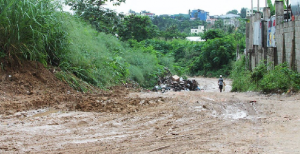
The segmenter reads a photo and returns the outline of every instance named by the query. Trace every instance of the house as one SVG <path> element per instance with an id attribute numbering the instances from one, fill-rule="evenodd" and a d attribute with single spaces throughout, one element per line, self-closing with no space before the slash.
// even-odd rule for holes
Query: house
<path id="1" fill-rule="evenodd" d="M 201 42 L 206 40 L 201 39 L 201 37 L 186 37 L 187 40 L 190 41 Z"/>
<path id="2" fill-rule="evenodd" d="M 232 14 L 225 14 L 227 15 L 222 15 L 221 14 L 220 19 L 223 19 L 224 25 L 230 25 L 236 27 L 240 26 L 239 25 L 239 19 L 237 18 L 240 18 L 240 15 Z"/>
<path id="3" fill-rule="evenodd" d="M 205 32 L 204 31 L 204 26 L 198 26 L 198 29 L 191 29 L 191 34 L 197 34 Z"/>
<path id="4" fill-rule="evenodd" d="M 151 19 L 152 19 L 156 16 L 155 15 L 154 13 L 145 13 L 141 15 L 147 16 Z"/>
<path id="5" fill-rule="evenodd" d="M 208 19 L 205 21 L 209 24 L 214 25 L 214 24 L 217 19 L 211 18 L 209 19 Z"/>
<path id="6" fill-rule="evenodd" d="M 155 15 L 154 13 L 145 13 L 141 12 L 141 16 L 147 16 L 151 19 L 152 19 L 156 16 Z"/>
<path id="7" fill-rule="evenodd" d="M 251 16 L 251 11 L 252 13 L 251 9 L 247 8 L 246 11 L 246 16 Z M 258 11 L 263 13 L 263 7 L 260 7 L 259 9 L 260 10 Z M 253 12 L 256 11 L 257 11 L 257 7 L 253 7 Z"/>
<path id="8" fill-rule="evenodd" d="M 225 14 L 227 15 L 223 15 L 219 16 L 219 18 L 224 19 L 229 19 L 236 18 L 240 18 L 240 15 L 234 14 Z"/>
<path id="9" fill-rule="evenodd" d="M 193 18 L 198 19 L 203 21 L 207 21 L 206 20 L 209 16 L 209 12 L 204 11 L 204 10 L 199 9 L 197 10 L 192 10 L 190 18 L 192 19 Z"/>

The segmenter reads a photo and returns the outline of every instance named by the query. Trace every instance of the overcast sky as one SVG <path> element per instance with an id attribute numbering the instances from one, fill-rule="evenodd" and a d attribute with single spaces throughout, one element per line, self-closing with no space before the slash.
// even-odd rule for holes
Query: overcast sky
<path id="1" fill-rule="evenodd" d="M 109 4 L 107 6 L 110 8 L 115 10 L 120 13 L 121 12 L 128 13 L 129 9 L 131 9 L 134 11 L 139 12 L 143 10 L 150 11 L 151 13 L 155 13 L 156 15 L 167 14 L 176 14 L 181 13 L 188 14 L 188 10 L 201 9 L 206 11 L 210 13 L 210 15 L 220 15 L 225 14 L 229 11 L 235 9 L 239 11 L 239 13 L 242 7 L 249 8 L 251 8 L 251 0 L 126 0 L 126 3 L 122 3 L 121 6 L 113 6 Z M 265 7 L 265 0 L 260 0 L 260 7 Z M 253 3 L 254 7 L 257 7 L 257 0 L 253 0 Z"/>

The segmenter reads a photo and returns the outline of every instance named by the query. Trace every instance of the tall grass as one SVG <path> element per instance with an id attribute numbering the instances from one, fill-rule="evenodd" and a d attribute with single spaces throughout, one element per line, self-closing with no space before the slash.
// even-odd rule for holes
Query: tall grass
<path id="1" fill-rule="evenodd" d="M 91 84 L 101 88 L 105 88 L 117 84 L 122 83 L 129 79 L 135 80 L 145 87 L 150 87 L 156 84 L 158 75 L 162 73 L 164 64 L 172 68 L 174 59 L 171 57 L 158 56 L 157 52 L 152 47 L 131 49 L 128 44 L 118 40 L 115 36 L 97 32 L 90 24 L 77 17 L 59 11 L 60 5 L 56 4 L 54 0 L 0 0 L 0 58 L 6 57 L 12 62 L 20 62 L 24 59 L 39 61 L 45 65 L 50 64 L 59 66 L 63 71 L 56 74 L 57 77 L 66 82 L 75 89 L 81 91 L 87 91 L 93 87 L 88 85 Z"/>
<path id="2" fill-rule="evenodd" d="M 53 61 L 62 49 L 63 48 L 65 32 L 61 30 L 61 19 L 59 15 L 58 7 L 53 1 L 49 0 L 0 0 L 0 51 L 2 55 L 8 56 L 10 60 L 15 60 L 19 61 L 23 58 L 33 60 L 37 60 L 45 64 L 49 61 L 49 62 Z"/>
<path id="3" fill-rule="evenodd" d="M 128 75 L 128 70 L 126 61 L 120 55 L 121 53 L 126 51 L 121 42 L 117 40 L 114 36 L 98 32 L 94 29 L 88 24 L 82 20 L 73 16 L 66 15 L 64 20 L 66 21 L 63 26 L 64 30 L 68 33 L 67 39 L 69 43 L 66 54 L 60 56 L 62 61 L 60 67 L 64 70 L 69 71 L 73 73 L 78 77 L 87 82 L 99 87 L 104 88 L 125 81 Z"/>
<path id="4" fill-rule="evenodd" d="M 164 69 L 159 63 L 157 56 L 150 51 L 144 48 L 130 48 L 128 44 L 119 40 L 114 36 L 98 32 L 81 19 L 66 15 L 65 19 L 64 28 L 68 33 L 69 44 L 67 48 L 68 52 L 62 56 L 61 55 L 62 62 L 60 66 L 63 70 L 74 73 L 78 77 L 89 83 L 102 88 L 125 82 L 129 79 L 136 81 L 142 86 L 146 87 L 150 87 L 156 84 L 158 74 Z M 166 59 L 163 59 L 165 64 L 172 63 Z"/>
<path id="5" fill-rule="evenodd" d="M 232 67 L 232 71 L 230 75 L 230 78 L 233 79 L 232 86 L 232 91 L 237 92 L 237 91 L 242 92 L 244 92 L 250 90 L 250 87 L 254 85 L 251 81 L 251 73 L 246 67 L 245 63 L 246 61 L 244 56 L 242 56 L 241 59 L 235 62 Z"/>
<path id="6" fill-rule="evenodd" d="M 162 73 L 163 67 L 163 66 L 158 64 L 158 60 L 156 56 L 154 54 L 146 53 L 140 50 L 135 50 L 137 51 L 127 52 L 124 56 L 124 57 L 130 65 L 129 68 L 130 75 L 130 79 L 131 79 L 141 84 L 141 86 L 146 87 L 151 87 L 157 84 L 157 77 Z"/>

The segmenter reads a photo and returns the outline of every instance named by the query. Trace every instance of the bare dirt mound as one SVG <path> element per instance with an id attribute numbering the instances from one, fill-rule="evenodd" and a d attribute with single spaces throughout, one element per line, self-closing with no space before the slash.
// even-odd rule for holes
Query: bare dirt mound
<path id="1" fill-rule="evenodd" d="M 125 98 L 129 92 L 129 89 L 124 86 L 113 87 L 106 91 L 97 90 L 97 94 L 85 93 L 85 94 L 74 90 L 65 83 L 56 78 L 54 69 L 47 69 L 39 62 L 28 61 L 22 63 L 22 65 L 11 67 L 6 67 L 0 71 L 0 85 L 1 83 L 0 92 L 0 114 L 11 114 L 22 111 L 34 109 L 49 108 L 49 107 L 62 110 L 74 110 L 90 112 L 90 111 L 101 112 L 121 112 L 125 113 L 138 111 L 140 107 L 148 106 L 152 106 L 161 102 L 162 100 L 158 98 L 147 99 L 135 98 Z"/>

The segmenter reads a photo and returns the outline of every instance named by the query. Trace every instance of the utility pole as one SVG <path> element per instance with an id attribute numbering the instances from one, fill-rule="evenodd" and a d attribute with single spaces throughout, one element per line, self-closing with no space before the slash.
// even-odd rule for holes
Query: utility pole
<path id="1" fill-rule="evenodd" d="M 253 0 L 251 0 L 251 17 L 253 14 Z"/>
<path id="2" fill-rule="evenodd" d="M 257 0 L 257 12 L 260 12 L 259 7 L 259 0 Z"/>
<path id="3" fill-rule="evenodd" d="M 267 5 L 267 0 L 265 0 L 265 7 L 269 7 Z"/>

